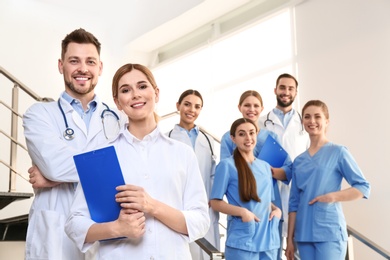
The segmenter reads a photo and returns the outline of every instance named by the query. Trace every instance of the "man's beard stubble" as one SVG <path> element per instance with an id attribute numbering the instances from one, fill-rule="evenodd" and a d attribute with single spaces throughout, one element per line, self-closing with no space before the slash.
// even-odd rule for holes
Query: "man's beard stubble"
<path id="1" fill-rule="evenodd" d="M 84 95 L 89 93 L 93 91 L 96 85 L 91 83 L 89 88 L 85 91 L 81 92 L 75 88 L 74 84 L 71 82 L 65 80 L 65 84 L 71 91 L 80 95 Z"/>
<path id="2" fill-rule="evenodd" d="M 292 97 L 289 102 L 285 103 L 278 97 L 280 96 L 275 97 L 277 98 L 277 105 L 281 107 L 287 107 L 291 106 L 294 101 L 294 99 L 296 98 Z"/>

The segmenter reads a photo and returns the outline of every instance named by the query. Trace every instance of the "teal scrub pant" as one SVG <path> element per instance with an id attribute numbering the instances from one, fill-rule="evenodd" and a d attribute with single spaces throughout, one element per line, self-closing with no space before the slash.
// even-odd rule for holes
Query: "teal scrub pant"
<path id="1" fill-rule="evenodd" d="M 278 252 L 279 248 L 261 252 L 252 252 L 239 249 L 226 246 L 224 255 L 226 260 L 237 260 L 241 259 L 250 260 L 273 260 L 277 259 Z"/>
<path id="2" fill-rule="evenodd" d="M 312 259 L 319 260 L 345 260 L 346 253 L 347 247 L 347 241 L 331 241 L 327 242 L 297 242 L 298 247 L 301 260 L 314 260 Z"/>

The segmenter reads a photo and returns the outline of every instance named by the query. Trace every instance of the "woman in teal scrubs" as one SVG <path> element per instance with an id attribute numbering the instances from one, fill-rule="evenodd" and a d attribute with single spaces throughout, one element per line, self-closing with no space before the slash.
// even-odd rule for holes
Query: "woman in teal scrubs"
<path id="1" fill-rule="evenodd" d="M 303 124 L 310 137 L 310 147 L 294 160 L 291 192 L 289 202 L 289 219 L 286 255 L 288 260 L 294 259 L 294 240 L 296 241 L 302 260 L 310 259 L 323 260 L 340 260 L 345 259 L 347 240 L 346 222 L 343 214 L 341 202 L 355 200 L 361 198 L 368 198 L 370 193 L 370 186 L 356 162 L 346 147 L 332 143 L 326 138 L 326 130 L 329 123 L 329 113 L 326 104 L 318 100 L 311 100 L 302 108 Z M 351 187 L 341 190 L 341 183 L 344 178 Z"/>
<path id="2" fill-rule="evenodd" d="M 272 203 L 274 197 L 272 179 L 271 168 L 268 163 L 255 157 L 253 151 L 257 141 L 257 124 L 249 119 L 241 118 L 233 123 L 230 130 L 231 137 L 236 146 L 232 156 L 221 160 L 216 169 L 215 177 L 210 198 L 210 205 L 215 210 L 228 215 L 227 232 L 227 236 L 225 248 L 225 259 L 230 260 L 242 259 L 251 260 L 276 259 L 278 250 L 280 246 L 280 239 L 278 227 L 281 216 L 281 210 Z M 227 202 L 222 199 L 226 194 Z"/>

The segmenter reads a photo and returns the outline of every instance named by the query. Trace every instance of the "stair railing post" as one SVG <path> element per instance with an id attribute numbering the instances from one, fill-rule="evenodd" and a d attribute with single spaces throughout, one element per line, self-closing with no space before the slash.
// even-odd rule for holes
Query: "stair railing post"
<path id="1" fill-rule="evenodd" d="M 10 152 L 10 165 L 12 169 L 17 169 L 17 145 L 16 143 L 11 141 Z M 18 134 L 18 115 L 11 111 L 12 114 L 11 119 L 11 136 L 13 140 L 17 140 Z M 18 112 L 18 99 L 19 89 L 17 84 L 15 82 L 12 92 L 12 107 L 13 111 Z M 16 191 L 16 175 L 10 168 L 9 179 L 9 192 L 12 192 Z"/>
<path id="2" fill-rule="evenodd" d="M 353 242 L 353 238 L 349 233 L 348 231 L 347 249 L 346 255 L 345 259 L 348 260 L 354 260 L 354 255 Z"/>

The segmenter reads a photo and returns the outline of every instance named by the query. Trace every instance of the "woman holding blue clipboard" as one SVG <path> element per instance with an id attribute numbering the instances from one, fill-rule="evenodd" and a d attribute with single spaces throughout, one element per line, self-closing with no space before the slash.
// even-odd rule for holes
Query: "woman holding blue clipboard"
<path id="1" fill-rule="evenodd" d="M 95 222 L 91 218 L 82 188 L 78 187 L 69 217 L 66 223 L 66 231 L 68 235 L 84 253 L 99 240 L 99 246 L 96 259 L 191 259 L 189 244 L 205 235 L 209 228 L 208 201 L 196 157 L 191 147 L 185 144 L 167 137 L 160 130 L 157 123 L 157 116 L 154 112 L 155 105 L 159 99 L 159 89 L 150 70 L 144 66 L 137 64 L 127 64 L 118 69 L 113 79 L 112 89 L 114 100 L 118 108 L 128 116 L 129 122 L 121 131 L 117 138 L 108 144 L 115 147 L 125 184 L 117 187 L 118 192 L 115 198 L 121 207 L 120 214 L 116 220 L 101 223 Z M 111 172 L 106 172 L 108 179 Z"/>
<path id="2" fill-rule="evenodd" d="M 257 135 L 257 143 L 254 149 L 254 155 L 258 158 L 266 160 L 273 168 L 273 177 L 281 180 L 290 179 L 291 171 L 291 161 L 286 152 L 280 154 L 283 158 L 278 157 L 278 160 L 269 161 L 268 159 L 272 156 L 267 156 L 263 153 L 264 158 L 259 157 L 262 149 L 265 144 L 267 144 L 266 150 L 276 151 L 273 149 L 282 149 L 278 141 L 278 136 L 274 133 L 264 128 L 259 128 Z M 243 117 L 257 123 L 261 113 L 264 109 L 261 95 L 256 90 L 247 90 L 240 97 L 238 105 L 238 108 Z M 220 158 L 223 159 L 232 156 L 234 150 L 236 146 L 231 139 L 229 130 L 221 137 Z M 283 160 L 282 164 L 273 165 L 273 162 L 279 162 Z M 269 144 L 277 144 L 274 148 Z M 275 153 L 272 157 L 276 157 Z"/>

